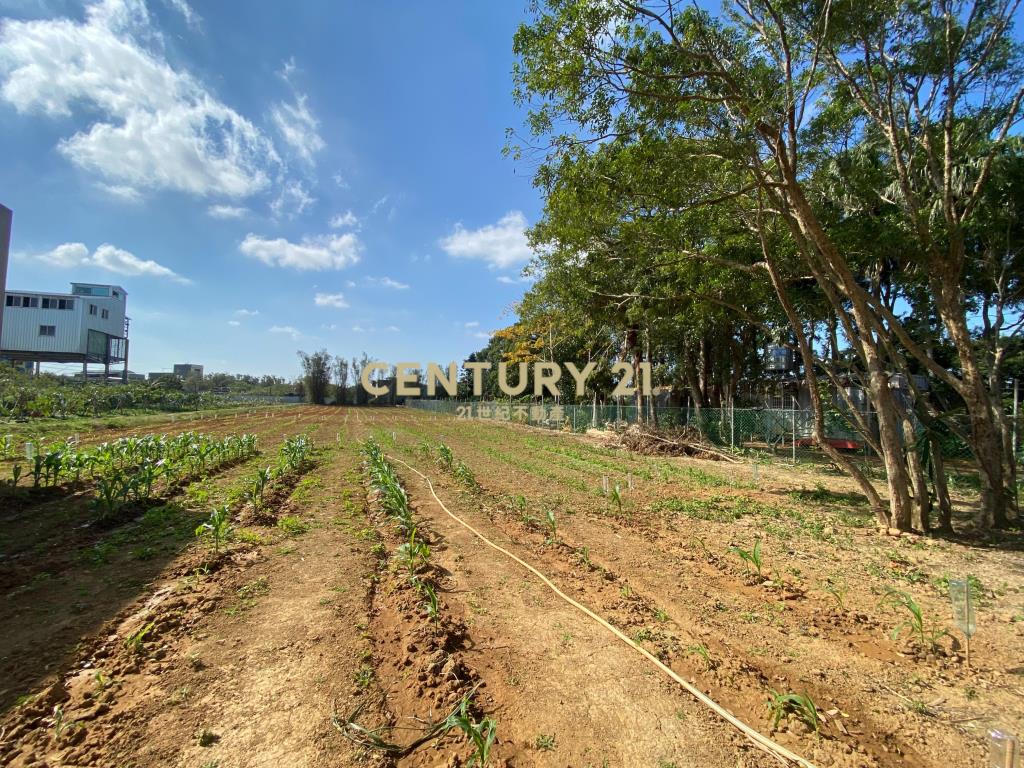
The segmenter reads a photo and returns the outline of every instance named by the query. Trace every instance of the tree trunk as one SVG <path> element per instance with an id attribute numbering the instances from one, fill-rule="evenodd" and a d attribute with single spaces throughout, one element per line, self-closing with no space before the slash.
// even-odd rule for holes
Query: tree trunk
<path id="1" fill-rule="evenodd" d="M 911 525 L 914 529 L 926 534 L 929 530 L 932 502 L 925 473 L 918 449 L 916 445 L 917 437 L 913 422 L 908 412 L 904 412 L 902 423 L 905 447 L 909 472 L 914 495 Z"/>
<path id="2" fill-rule="evenodd" d="M 952 506 L 949 494 L 941 442 L 938 435 L 931 429 L 929 435 L 932 477 L 936 500 L 938 505 L 938 527 L 935 532 L 947 534 L 953 534 L 952 519 Z"/>

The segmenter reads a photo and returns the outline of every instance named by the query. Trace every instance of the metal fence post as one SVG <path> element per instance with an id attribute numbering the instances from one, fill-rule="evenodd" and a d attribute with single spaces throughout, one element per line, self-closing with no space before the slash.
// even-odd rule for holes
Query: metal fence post
<path id="1" fill-rule="evenodd" d="M 796 399 L 793 397 L 792 404 L 792 460 L 795 465 L 796 462 Z"/>

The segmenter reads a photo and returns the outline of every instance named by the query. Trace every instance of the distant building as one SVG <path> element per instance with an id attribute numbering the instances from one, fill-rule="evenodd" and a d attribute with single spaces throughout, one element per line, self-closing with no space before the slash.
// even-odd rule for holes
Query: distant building
<path id="1" fill-rule="evenodd" d="M 3 336 L 3 301 L 6 290 L 6 281 L 8 265 L 9 247 L 13 214 L 10 209 L 0 205 L 0 340 Z"/>
<path id="2" fill-rule="evenodd" d="M 172 372 L 163 371 L 165 372 L 150 372 L 147 377 L 150 382 L 156 381 L 162 379 L 170 378 L 174 378 L 177 376 Z"/>
<path id="3" fill-rule="evenodd" d="M 111 364 L 123 364 L 122 381 L 127 378 L 129 320 L 126 315 L 126 293 L 122 287 L 115 285 L 84 283 L 72 283 L 70 293 L 11 290 L 5 292 L 3 303 L 3 322 L 0 328 L 0 357 L 15 363 L 31 363 L 38 372 L 40 363 L 81 363 L 83 376 L 89 377 L 88 364 L 104 365 L 103 377 L 109 377 Z"/>
<path id="4" fill-rule="evenodd" d="M 204 374 L 204 367 L 201 365 L 187 363 L 183 364 L 173 364 L 173 374 L 183 379 L 189 378 L 191 375 L 202 379 Z"/>

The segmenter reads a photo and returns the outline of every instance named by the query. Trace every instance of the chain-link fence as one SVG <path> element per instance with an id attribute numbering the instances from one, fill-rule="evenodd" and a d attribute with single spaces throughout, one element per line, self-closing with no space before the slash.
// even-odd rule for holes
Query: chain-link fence
<path id="1" fill-rule="evenodd" d="M 653 414 L 653 423 L 662 428 L 693 428 L 712 444 L 733 449 L 762 452 L 796 460 L 800 458 L 820 458 L 821 452 L 813 442 L 813 413 L 808 410 L 760 408 L 705 408 L 656 407 Z M 589 429 L 622 428 L 638 421 L 650 422 L 650 411 L 633 405 L 589 405 L 408 399 L 406 403 L 410 407 L 465 419 L 490 419 L 564 431 L 583 432 Z M 838 449 L 853 455 L 869 456 L 872 452 L 863 439 L 841 415 L 831 414 L 826 417 L 825 433 L 830 442 Z M 874 414 L 867 413 L 863 418 L 868 429 L 875 430 Z"/>

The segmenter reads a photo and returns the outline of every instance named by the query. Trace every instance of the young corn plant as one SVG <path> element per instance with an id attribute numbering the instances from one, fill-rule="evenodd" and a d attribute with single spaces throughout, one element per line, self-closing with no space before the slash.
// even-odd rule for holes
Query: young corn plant
<path id="1" fill-rule="evenodd" d="M 617 512 L 621 517 L 623 510 L 623 502 L 621 488 L 619 484 L 615 483 L 611 489 L 608 497 L 617 505 Z"/>
<path id="2" fill-rule="evenodd" d="M 890 587 L 880 601 L 878 605 L 896 610 L 903 608 L 909 614 L 908 618 L 897 625 L 890 634 L 891 638 L 895 641 L 905 632 L 909 632 L 912 637 L 916 638 L 922 647 L 929 649 L 936 647 L 938 640 L 947 634 L 946 630 L 941 630 L 934 627 L 926 627 L 922 609 L 910 594 Z"/>
<path id="3" fill-rule="evenodd" d="M 729 547 L 729 551 L 739 557 L 748 571 L 751 565 L 753 566 L 759 578 L 762 576 L 763 562 L 761 552 L 761 539 L 757 538 L 752 549 L 748 551 L 738 546 Z"/>
<path id="4" fill-rule="evenodd" d="M 416 529 L 414 526 L 409 534 L 408 540 L 398 547 L 397 558 L 408 570 L 410 577 L 414 577 L 418 571 L 429 563 L 430 555 L 430 547 L 424 542 L 416 538 Z"/>
<path id="5" fill-rule="evenodd" d="M 548 532 L 547 543 L 553 543 L 557 541 L 557 522 L 554 510 L 548 509 L 545 516 L 545 522 Z"/>
<path id="6" fill-rule="evenodd" d="M 821 722 L 817 707 L 811 698 L 805 694 L 787 693 L 781 693 L 774 690 L 769 690 L 768 699 L 768 712 L 774 728 L 778 728 L 780 722 L 791 714 L 805 724 L 817 734 L 820 730 Z"/>
<path id="7" fill-rule="evenodd" d="M 273 476 L 273 467 L 266 467 L 268 468 L 258 470 L 247 492 L 247 496 L 253 505 L 254 511 L 259 512 L 262 507 L 266 489 Z"/>
<path id="8" fill-rule="evenodd" d="M 470 711 L 472 704 L 472 697 L 468 695 L 463 697 L 457 710 L 450 715 L 445 724 L 445 730 L 459 729 L 463 732 L 473 748 L 474 752 L 467 765 L 485 767 L 488 761 L 492 747 L 496 739 L 497 723 L 493 718 L 486 717 L 479 721 L 475 721 Z"/>
<path id="9" fill-rule="evenodd" d="M 195 530 L 195 534 L 198 539 L 207 539 L 210 543 L 211 548 L 215 554 L 219 554 L 221 547 L 229 538 L 233 530 L 230 521 L 230 510 L 226 504 L 212 511 L 207 521 L 199 525 Z"/>
<path id="10" fill-rule="evenodd" d="M 19 481 L 22 476 L 23 472 L 23 467 L 19 464 L 15 464 L 12 468 L 12 479 L 11 481 L 12 487 L 17 487 Z"/>
<path id="11" fill-rule="evenodd" d="M 451 472 L 454 466 L 454 455 L 450 447 L 441 441 L 438 446 L 438 456 L 437 461 L 440 467 L 446 471 Z"/>
<path id="12" fill-rule="evenodd" d="M 422 581 L 418 581 L 417 584 L 425 599 L 422 605 L 429 619 L 437 624 L 440 614 L 440 609 L 438 597 L 435 588 L 429 583 Z"/>

